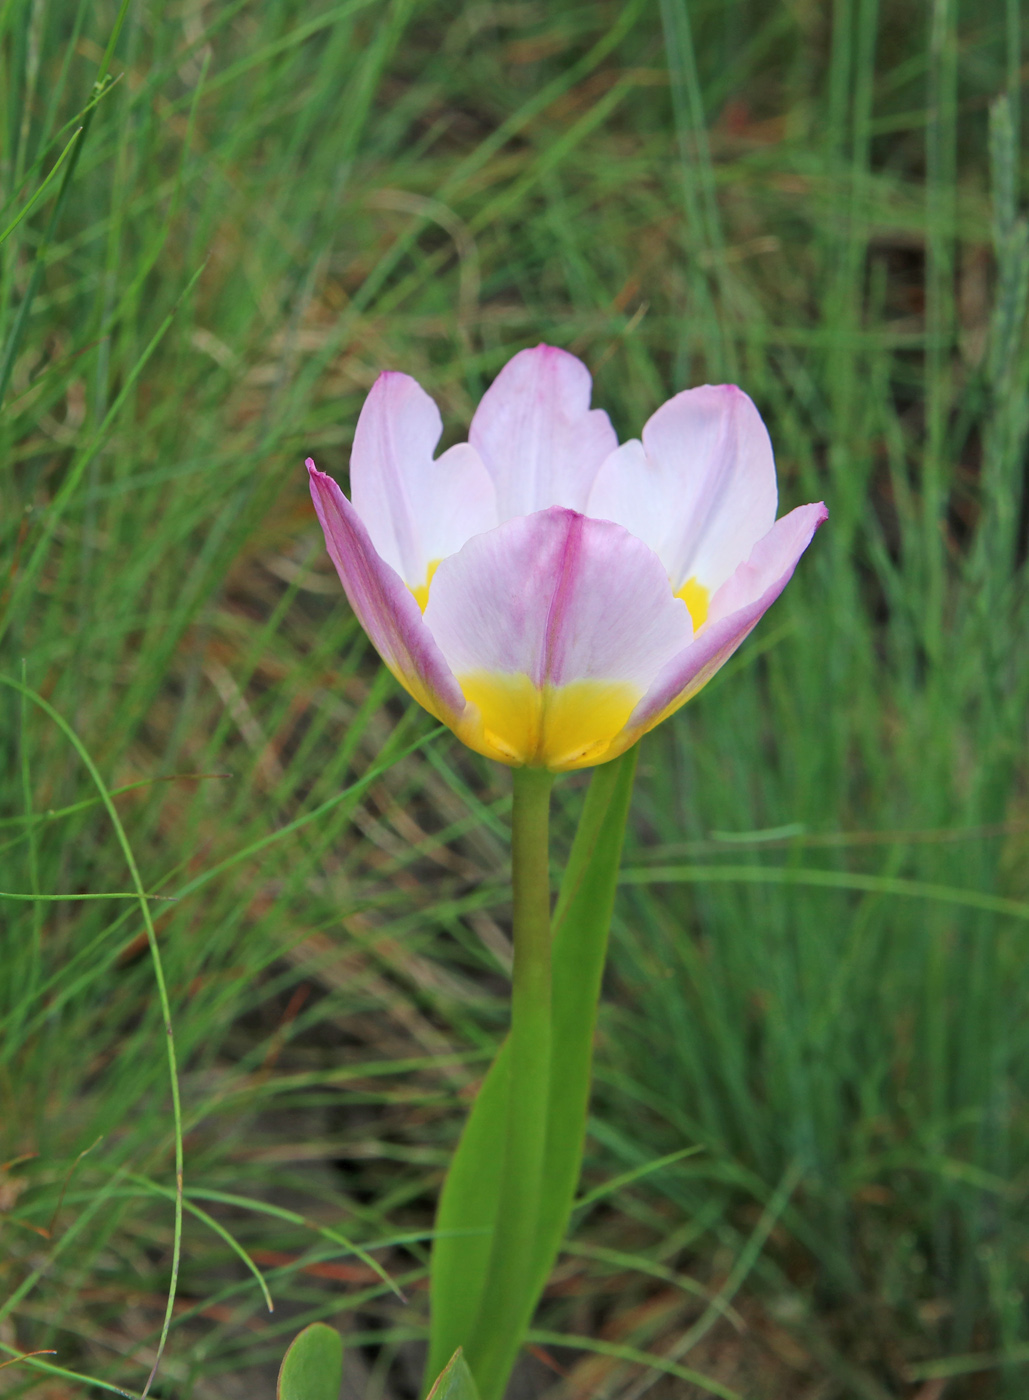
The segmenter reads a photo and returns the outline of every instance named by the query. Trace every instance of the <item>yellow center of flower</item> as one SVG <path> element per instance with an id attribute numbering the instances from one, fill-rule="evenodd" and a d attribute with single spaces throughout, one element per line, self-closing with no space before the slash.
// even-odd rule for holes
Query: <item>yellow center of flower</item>
<path id="1" fill-rule="evenodd" d="M 694 631 L 698 631 L 707 619 L 710 599 L 710 590 L 699 582 L 695 577 L 690 577 L 674 595 L 685 602 L 692 619 Z"/>
<path id="2" fill-rule="evenodd" d="M 505 674 L 479 671 L 457 677 L 466 698 L 478 714 L 458 736 L 475 749 L 508 764 L 540 766 L 557 772 L 598 762 L 624 728 L 641 695 L 639 688 L 621 681 L 580 680 L 561 686 L 546 685 L 541 689 L 524 673 Z"/>
<path id="3" fill-rule="evenodd" d="M 438 559 L 431 561 L 427 564 L 426 579 L 424 584 L 416 586 L 408 586 L 423 614 L 429 599 L 429 592 L 433 577 L 441 561 Z"/>

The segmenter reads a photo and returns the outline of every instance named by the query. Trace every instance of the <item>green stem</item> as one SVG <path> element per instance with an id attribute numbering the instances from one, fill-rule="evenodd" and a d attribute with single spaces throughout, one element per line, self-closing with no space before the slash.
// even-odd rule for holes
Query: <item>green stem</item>
<path id="1" fill-rule="evenodd" d="M 496 1400 L 501 1395 L 531 1309 L 534 1244 L 539 1223 L 550 1076 L 551 1044 L 551 937 L 548 823 L 553 775 L 540 769 L 515 769 L 512 823 L 512 871 L 514 944 L 508 1109 L 499 1200 L 488 1271 L 477 1323 L 466 1351 L 484 1400 Z"/>

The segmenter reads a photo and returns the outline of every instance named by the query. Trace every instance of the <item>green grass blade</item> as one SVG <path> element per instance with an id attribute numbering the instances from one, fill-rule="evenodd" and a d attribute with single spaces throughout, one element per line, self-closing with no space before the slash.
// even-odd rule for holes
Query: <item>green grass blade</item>
<path id="1" fill-rule="evenodd" d="M 168 989 L 149 902 L 132 847 L 106 784 L 88 750 L 70 724 L 45 698 L 21 683 L 0 674 L 0 683 L 19 693 L 43 711 L 59 729 L 72 746 L 96 786 L 116 835 L 134 885 L 146 932 L 165 1034 L 168 1073 L 172 1105 L 176 1187 L 174 1195 L 174 1233 L 170 1278 L 162 1332 L 152 1370 L 143 1391 L 145 1398 L 157 1372 L 170 1328 L 178 1280 L 182 1233 L 184 1158 L 181 1101 L 174 1032 Z"/>
<path id="2" fill-rule="evenodd" d="M 534 1329 L 529 1334 L 530 1340 L 543 1345 L 567 1347 L 621 1360 L 639 1366 L 648 1367 L 657 1372 L 673 1377 L 721 1400 L 744 1400 L 739 1392 L 698 1371 L 681 1366 L 658 1355 L 640 1350 L 624 1344 L 568 1334 Z"/>
<path id="3" fill-rule="evenodd" d="M 25 218 L 30 213 L 52 183 L 82 132 L 83 128 L 79 126 L 60 154 L 49 172 L 33 194 L 13 219 L 0 233 L 0 244 L 1 246 Z"/>
<path id="4" fill-rule="evenodd" d="M 1015 900 L 983 891 L 897 877 L 827 870 L 755 865 L 697 866 L 630 868 L 620 873 L 619 883 L 628 885 L 729 883 L 810 887 L 925 900 L 999 914 L 1024 922 L 1029 920 L 1029 901 Z"/>

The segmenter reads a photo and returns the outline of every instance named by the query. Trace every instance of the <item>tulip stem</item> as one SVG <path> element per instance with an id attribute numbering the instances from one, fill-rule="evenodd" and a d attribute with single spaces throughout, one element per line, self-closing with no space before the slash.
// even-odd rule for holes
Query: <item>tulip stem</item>
<path id="1" fill-rule="evenodd" d="M 466 1350 L 483 1400 L 499 1400 L 533 1307 L 533 1251 L 539 1223 L 548 1108 L 551 1050 L 551 927 L 548 822 L 553 775 L 541 769 L 523 768 L 513 770 L 512 864 L 514 954 L 511 1015 L 508 1109 L 500 1190 L 488 1271 L 475 1332 Z"/>

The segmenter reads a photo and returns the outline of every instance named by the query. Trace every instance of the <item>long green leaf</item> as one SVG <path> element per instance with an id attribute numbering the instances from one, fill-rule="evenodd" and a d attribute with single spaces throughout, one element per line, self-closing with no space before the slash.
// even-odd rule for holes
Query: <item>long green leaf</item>
<path id="1" fill-rule="evenodd" d="M 587 1125 L 595 1026 L 620 863 L 638 756 L 638 745 L 619 760 L 598 769 L 593 778 L 567 868 L 556 913 L 552 972 L 553 992 L 552 1064 L 559 1069 L 551 1075 L 544 1185 L 536 1244 L 536 1280 L 516 1333 L 511 1334 L 513 1360 L 554 1263 L 566 1230 L 579 1178 Z"/>
<path id="2" fill-rule="evenodd" d="M 637 752 L 635 748 L 620 759 L 595 770 L 561 886 L 554 921 L 553 1004 L 554 1062 L 562 1071 L 552 1078 L 548 1118 L 545 1181 L 535 1260 L 535 1282 L 526 1298 L 524 1318 L 508 1321 L 512 1360 L 554 1261 L 569 1216 L 580 1169 L 587 1114 L 594 1025 Z M 487 1268 L 501 1172 L 501 1147 L 506 1114 L 508 1064 L 506 1040 L 491 1066 L 471 1110 L 441 1193 L 432 1258 L 430 1350 L 425 1384 L 429 1384 L 458 1346 L 466 1345 L 472 1335 Z"/>
<path id="3" fill-rule="evenodd" d="M 508 1082 L 508 1053 L 505 1039 L 486 1076 L 467 1119 L 445 1181 L 437 1210 L 436 1232 L 431 1259 L 431 1330 L 426 1385 L 438 1374 L 447 1358 L 472 1335 L 488 1269 L 493 1225 L 500 1185 Z"/>

